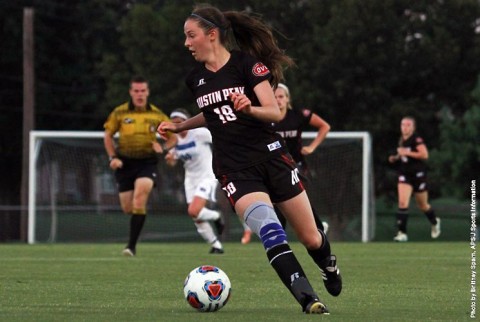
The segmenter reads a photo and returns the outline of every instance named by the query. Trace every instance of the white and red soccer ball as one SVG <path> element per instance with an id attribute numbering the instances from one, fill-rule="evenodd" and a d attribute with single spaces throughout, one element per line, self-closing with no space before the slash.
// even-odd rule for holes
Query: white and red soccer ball
<path id="1" fill-rule="evenodd" d="M 225 272 L 216 266 L 204 265 L 196 268 L 191 271 L 186 278 L 184 284 L 184 295 L 190 306 L 202 312 L 213 312 L 218 310 L 225 306 L 230 297 L 231 291 L 231 283 Z"/>

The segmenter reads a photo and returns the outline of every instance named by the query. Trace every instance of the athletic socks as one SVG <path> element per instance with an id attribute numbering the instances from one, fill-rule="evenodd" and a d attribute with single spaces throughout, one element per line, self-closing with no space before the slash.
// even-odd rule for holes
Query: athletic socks
<path id="1" fill-rule="evenodd" d="M 408 214 L 408 208 L 399 208 L 396 214 L 397 224 L 398 230 L 404 233 L 407 233 L 407 224 L 409 212 Z"/>
<path id="2" fill-rule="evenodd" d="M 425 215 L 432 225 L 436 225 L 437 223 L 437 219 L 434 211 L 431 207 L 430 209 L 424 212 Z"/>
<path id="3" fill-rule="evenodd" d="M 145 214 L 140 215 L 136 214 L 132 214 L 130 221 L 130 233 L 128 245 L 127 247 L 132 250 L 135 250 L 138 239 L 143 228 L 145 222 L 146 216 Z"/>
<path id="4" fill-rule="evenodd" d="M 194 223 L 200 236 L 204 239 L 207 243 L 212 244 L 217 240 L 217 237 L 214 232 L 212 227 L 209 222 L 202 221 L 200 222 L 195 221 Z M 220 248 L 222 247 L 218 247 L 216 248 Z"/>
<path id="5" fill-rule="evenodd" d="M 319 232 L 322 236 L 322 245 L 317 249 L 312 250 L 308 249 L 307 250 L 308 254 L 311 256 L 314 261 L 320 268 L 324 268 L 325 264 L 325 259 L 329 258 L 331 254 L 331 249 L 330 244 L 324 232 L 320 230 L 319 231 Z"/>
<path id="6" fill-rule="evenodd" d="M 214 221 L 219 219 L 220 217 L 220 212 L 206 208 L 207 207 L 203 207 L 196 218 L 197 221 Z"/>

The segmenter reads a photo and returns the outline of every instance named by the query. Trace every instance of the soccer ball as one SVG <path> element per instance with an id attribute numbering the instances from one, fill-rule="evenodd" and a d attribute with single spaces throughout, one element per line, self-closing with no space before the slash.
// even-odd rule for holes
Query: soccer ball
<path id="1" fill-rule="evenodd" d="M 202 312 L 213 312 L 218 310 L 225 306 L 230 297 L 231 291 L 231 283 L 228 277 L 223 270 L 215 266 L 205 265 L 196 268 L 191 271 L 186 278 L 184 284 L 184 296 L 190 306 Z"/>

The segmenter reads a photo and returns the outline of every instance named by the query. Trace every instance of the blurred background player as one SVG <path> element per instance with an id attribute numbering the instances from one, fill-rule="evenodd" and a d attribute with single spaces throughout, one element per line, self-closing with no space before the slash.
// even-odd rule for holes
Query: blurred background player
<path id="1" fill-rule="evenodd" d="M 184 184 L 186 200 L 188 205 L 188 214 L 193 220 L 198 232 L 203 239 L 211 246 L 210 253 L 215 254 L 220 254 L 224 253 L 222 244 L 213 230 L 210 221 L 214 224 L 217 230 L 218 235 L 222 234 L 224 227 L 222 215 L 219 211 L 207 207 L 207 203 L 210 202 L 210 206 L 215 205 L 218 182 L 212 170 L 212 153 L 211 149 L 212 139 L 211 135 L 207 128 L 203 127 L 177 133 L 177 145 L 167 153 L 166 160 L 168 165 L 173 166 L 181 159 L 185 170 Z M 170 115 L 172 122 L 179 123 L 190 118 L 190 114 L 184 109 L 176 109 Z"/>
<path id="2" fill-rule="evenodd" d="M 324 140 L 330 130 L 330 125 L 319 116 L 308 109 L 304 108 L 298 110 L 292 108 L 290 92 L 288 88 L 285 84 L 279 83 L 275 93 L 276 100 L 283 118 L 279 123 L 272 123 L 276 132 L 282 136 L 286 143 L 289 151 L 296 164 L 298 169 L 304 180 L 305 186 L 311 182 L 311 176 L 309 172 L 305 156 L 313 153 L 316 149 Z M 308 125 L 318 129 L 316 137 L 309 145 L 303 146 L 302 142 L 302 132 Z M 328 223 L 321 221 L 313 205 L 312 210 L 317 227 L 326 233 L 328 229 Z M 275 208 L 280 221 L 285 229 L 286 224 L 286 220 L 280 210 Z"/>
<path id="3" fill-rule="evenodd" d="M 435 239 L 438 238 L 441 232 L 440 223 L 440 218 L 436 217 L 434 211 L 428 202 L 427 167 L 425 162 L 428 158 L 428 151 L 423 139 L 415 133 L 416 127 L 415 118 L 408 116 L 401 119 L 401 134 L 396 155 L 390 155 L 388 159 L 390 163 L 397 163 L 398 167 L 398 182 L 397 186 L 398 192 L 398 210 L 396 215 L 398 231 L 396 236 L 393 239 L 398 242 L 404 242 L 408 241 L 407 229 L 408 211 L 411 196 L 413 191 L 417 205 L 424 213 L 431 224 L 431 237 Z"/>
<path id="4" fill-rule="evenodd" d="M 175 145 L 176 135 L 170 135 L 168 140 L 162 146 L 156 139 L 156 128 L 163 121 L 170 120 L 160 109 L 148 102 L 149 92 L 148 82 L 144 77 L 136 76 L 131 79 L 129 88 L 130 100 L 114 109 L 109 115 L 104 125 L 104 145 L 109 158 L 109 166 L 114 171 L 119 193 L 120 206 L 125 214 L 131 215 L 130 223 L 129 240 L 127 245 L 123 252 L 124 256 L 136 256 L 136 245 L 146 219 L 146 207 L 150 193 L 155 184 L 158 175 L 157 166 L 158 158 L 157 154 L 162 152 L 167 148 Z M 119 132 L 118 146 L 115 145 L 113 136 Z"/>

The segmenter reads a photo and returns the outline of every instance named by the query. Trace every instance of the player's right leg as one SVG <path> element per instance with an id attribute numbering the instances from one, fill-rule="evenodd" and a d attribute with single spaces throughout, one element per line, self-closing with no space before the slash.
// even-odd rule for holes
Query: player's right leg
<path id="1" fill-rule="evenodd" d="M 263 244 L 270 263 L 275 270 L 282 281 L 302 307 L 304 313 L 311 314 L 328 314 L 328 309 L 319 299 L 318 295 L 314 291 L 305 274 L 301 266 L 290 247 L 286 238 L 286 234 L 277 217 L 267 194 L 263 192 L 254 192 L 243 196 L 235 203 L 235 209 L 239 215 L 243 214 L 245 221 L 254 233 L 258 235 Z"/>
<path id="2" fill-rule="evenodd" d="M 407 227 L 409 212 L 408 210 L 411 196 L 413 191 L 413 188 L 410 183 L 407 182 L 407 178 L 404 176 L 399 176 L 399 182 L 397 186 L 398 194 L 398 209 L 396 215 L 397 235 L 393 239 L 398 242 L 404 242 L 408 241 Z"/>

